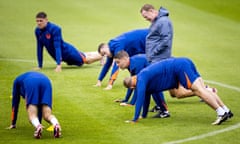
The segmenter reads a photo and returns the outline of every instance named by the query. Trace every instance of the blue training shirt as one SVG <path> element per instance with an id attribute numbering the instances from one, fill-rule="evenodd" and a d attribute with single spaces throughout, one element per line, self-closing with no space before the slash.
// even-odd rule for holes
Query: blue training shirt
<path id="1" fill-rule="evenodd" d="M 139 55 L 135 55 L 131 57 L 130 58 L 130 62 L 128 70 L 130 72 L 131 76 L 136 75 L 143 69 L 149 65 L 148 60 L 147 62 L 146 55 L 144 54 L 137 54 Z M 127 102 L 131 95 L 133 91 L 132 89 L 128 88 L 125 98 L 124 102 Z M 131 102 L 129 102 L 133 105 L 135 102 L 135 98 L 136 100 L 135 92 Z"/>
<path id="2" fill-rule="evenodd" d="M 29 106 L 27 105 L 31 104 L 39 106 L 43 106 L 41 105 L 44 104 L 48 105 L 51 109 L 52 105 L 52 88 L 50 80 L 49 81 L 48 77 L 41 73 L 37 72 L 27 72 L 25 73 L 20 75 L 14 80 L 12 92 L 12 125 L 16 125 L 18 110 L 20 101 L 20 97 L 24 98 L 26 102 L 26 106 Z M 40 119 L 41 118 L 41 114 L 39 114 Z"/>
<path id="3" fill-rule="evenodd" d="M 145 47 L 146 37 L 148 33 L 149 30 L 147 29 L 136 29 L 122 34 L 115 38 L 109 41 L 108 45 L 109 45 L 110 52 L 112 53 L 113 57 L 110 58 L 110 57 L 107 58 L 106 63 L 103 67 L 98 78 L 98 80 L 102 81 L 109 70 L 113 62 L 113 58 L 119 51 L 124 50 L 128 53 L 130 57 L 137 54 L 145 53 Z M 111 80 L 115 80 L 119 69 L 115 62 L 111 73 L 110 81 Z"/>
<path id="4" fill-rule="evenodd" d="M 185 87 L 186 88 L 190 88 L 189 83 L 189 82 L 192 83 L 200 76 L 191 60 L 187 58 L 168 58 L 170 59 L 163 60 L 150 65 L 142 70 L 137 76 L 137 82 L 135 92 L 137 94 L 137 98 L 135 108 L 135 113 L 133 121 L 136 121 L 139 117 L 145 98 L 145 94 L 148 93 L 155 93 L 175 88 L 178 88 L 179 83 Z"/>
<path id="5" fill-rule="evenodd" d="M 41 67 L 43 66 L 43 47 L 45 47 L 52 58 L 56 61 L 57 65 L 60 65 L 62 60 L 71 64 L 71 57 L 74 55 L 78 55 L 79 53 L 79 52 L 75 47 L 68 43 L 64 42 L 63 37 L 62 39 L 61 29 L 60 27 L 50 22 L 48 22 L 46 27 L 43 29 L 39 29 L 38 26 L 35 30 L 35 34 L 37 41 L 37 52 L 38 62 L 38 66 Z"/>

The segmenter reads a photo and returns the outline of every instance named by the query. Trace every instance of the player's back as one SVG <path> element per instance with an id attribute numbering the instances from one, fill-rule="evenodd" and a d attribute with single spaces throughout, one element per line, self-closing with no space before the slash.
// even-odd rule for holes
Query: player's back
<path id="1" fill-rule="evenodd" d="M 175 70 L 173 66 L 174 60 L 175 59 L 167 59 L 162 61 L 154 63 L 145 68 L 140 72 L 138 76 L 138 80 L 143 78 L 149 91 L 154 92 L 156 92 L 174 88 L 178 85 L 175 79 L 174 74 Z"/>
<path id="2" fill-rule="evenodd" d="M 110 50 L 114 55 L 118 53 L 119 51 L 124 50 L 131 56 L 141 53 L 145 53 L 145 44 L 146 40 L 145 40 L 148 33 L 148 29 L 138 29 L 136 30 L 130 31 L 122 34 L 115 38 L 110 40 L 109 43 Z"/>

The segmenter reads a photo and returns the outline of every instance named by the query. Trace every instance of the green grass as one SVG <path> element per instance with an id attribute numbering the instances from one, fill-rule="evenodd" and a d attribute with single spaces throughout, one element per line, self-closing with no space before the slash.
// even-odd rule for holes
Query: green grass
<path id="1" fill-rule="evenodd" d="M 212 1 L 204 0 L 199 1 L 185 0 L 175 0 L 177 1 L 184 4 L 191 6 L 203 11 L 216 15 L 238 22 L 240 22 L 240 15 L 239 17 L 240 8 L 239 10 L 240 1 L 234 0 L 227 1 L 211 0 Z"/>
<path id="2" fill-rule="evenodd" d="M 33 128 L 28 121 L 23 99 L 21 103 L 16 130 L 6 130 L 5 128 L 10 125 L 11 105 L 10 95 L 13 81 L 16 76 L 22 73 L 33 69 L 37 64 L 34 32 L 35 22 L 35 14 L 39 11 L 46 11 L 50 21 L 59 24 L 62 28 L 63 36 L 66 41 L 73 44 L 82 51 L 92 51 L 97 49 L 97 45 L 101 42 L 105 42 L 123 32 L 137 28 L 149 27 L 149 23 L 144 20 L 139 13 L 139 9 L 147 1 L 141 0 L 130 1 L 124 0 L 118 2 L 107 0 L 96 1 L 92 0 L 87 1 L 79 0 L 53 0 L 49 1 L 45 0 L 39 1 L 24 0 L 20 1 L 14 0 L 0 1 L 0 72 L 0 132 L 1 143 L 56 143 L 113 144 L 129 144 L 162 143 L 184 139 L 231 127 L 239 123 L 239 92 L 217 85 L 212 85 L 218 88 L 219 94 L 226 104 L 231 108 L 235 115 L 233 119 L 219 126 L 211 126 L 210 124 L 215 118 L 215 112 L 195 97 L 179 100 L 171 98 L 166 91 L 165 93 L 169 109 L 172 117 L 168 119 L 151 119 L 153 113 L 149 113 L 149 117 L 134 125 L 125 124 L 124 121 L 133 118 L 134 107 L 121 107 L 112 101 L 117 98 L 124 98 L 125 90 L 122 84 L 122 79 L 129 74 L 125 71 L 121 71 L 119 77 L 111 91 L 102 90 L 107 84 L 108 77 L 106 77 L 101 88 L 93 87 L 97 80 L 101 67 L 98 63 L 90 65 L 85 65 L 81 68 L 64 66 L 62 73 L 54 73 L 55 64 L 48 54 L 44 54 L 45 63 L 42 71 L 52 80 L 53 88 L 53 112 L 58 118 L 62 126 L 63 137 L 56 140 L 52 138 L 52 133 L 44 131 L 42 140 L 36 140 L 32 138 Z M 189 0 L 159 1 L 151 0 L 147 2 L 157 7 L 161 5 L 169 9 L 174 26 L 174 32 L 173 55 L 178 56 L 186 56 L 193 59 L 204 79 L 219 82 L 240 88 L 240 77 L 239 54 L 240 50 L 239 41 L 240 34 L 238 0 L 231 0 L 227 3 L 215 0 L 206 2 L 202 1 L 193 2 Z M 239 134 L 240 128 L 198 140 L 189 141 L 184 143 L 216 143 L 220 144 L 231 143 L 235 144 L 240 142 Z M 26 62 L 10 61 L 9 59 L 19 59 L 30 60 Z M 45 128 L 49 126 L 45 121 L 44 124 Z M 151 106 L 155 105 L 152 101 Z"/>

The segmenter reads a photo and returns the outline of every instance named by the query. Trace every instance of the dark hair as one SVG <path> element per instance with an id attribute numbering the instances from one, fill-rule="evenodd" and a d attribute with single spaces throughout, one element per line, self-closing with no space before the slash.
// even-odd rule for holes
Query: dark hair
<path id="1" fill-rule="evenodd" d="M 39 12 L 38 14 L 37 12 L 36 18 L 47 18 L 47 14 L 44 12 Z"/>
<path id="2" fill-rule="evenodd" d="M 149 11 L 151 9 L 155 9 L 153 5 L 149 4 L 145 4 L 145 6 L 144 4 L 140 10 L 141 14 L 142 12 L 143 11 Z"/>
<path id="3" fill-rule="evenodd" d="M 100 53 L 101 48 L 106 44 L 104 43 L 100 43 L 98 47 L 98 53 Z"/>
<path id="4" fill-rule="evenodd" d="M 118 52 L 114 57 L 116 59 L 120 59 L 124 57 L 129 57 L 128 53 L 126 51 L 122 50 Z"/>

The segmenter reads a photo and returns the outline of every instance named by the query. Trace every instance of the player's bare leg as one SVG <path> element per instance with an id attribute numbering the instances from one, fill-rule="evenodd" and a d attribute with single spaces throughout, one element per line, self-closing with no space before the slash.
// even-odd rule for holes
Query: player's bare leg
<path id="1" fill-rule="evenodd" d="M 218 95 L 217 92 L 211 91 L 210 91 L 218 104 L 222 107 L 225 105 Z M 204 83 L 202 79 L 200 79 L 201 83 Z M 209 89 L 209 87 L 205 88 L 208 89 Z M 204 84 L 204 86 L 205 86 L 205 85 Z"/>
<path id="2" fill-rule="evenodd" d="M 184 88 L 182 85 L 179 85 L 179 87 L 174 89 L 169 90 L 170 95 L 173 97 L 179 98 L 183 98 L 195 96 L 195 95 L 192 90 Z"/>
<path id="3" fill-rule="evenodd" d="M 185 88 L 181 85 L 178 86 L 180 87 L 173 89 L 169 90 L 170 95 L 173 97 L 180 98 L 178 99 L 183 98 L 189 97 L 196 96 L 192 90 L 191 89 L 187 89 Z M 212 88 L 207 85 L 205 86 L 207 90 L 216 94 L 217 94 L 217 90 L 216 88 Z"/>
<path id="4" fill-rule="evenodd" d="M 211 107 L 215 110 L 216 109 L 221 106 L 219 105 L 214 97 L 214 95 L 204 87 L 203 80 L 202 82 L 201 78 L 197 78 L 192 85 L 191 89 L 192 89 L 195 94 L 201 98 Z"/>
<path id="5" fill-rule="evenodd" d="M 219 97 L 217 96 L 216 98 L 216 94 L 206 89 L 206 88 L 202 79 L 200 77 L 196 79 L 192 85 L 191 88 L 195 94 L 201 98 L 211 107 L 216 111 L 218 116 L 217 117 L 216 121 L 211 124 L 215 125 L 219 125 L 223 122 L 228 119 L 228 112 L 226 112 L 222 106 L 219 103 L 218 98 L 221 101 Z"/>
<path id="6" fill-rule="evenodd" d="M 35 128 L 34 137 L 38 139 L 41 138 L 42 134 L 42 125 L 41 125 L 37 116 L 38 110 L 37 111 L 37 106 L 33 105 L 29 104 L 31 105 L 28 105 L 27 109 L 29 120 Z"/>
<path id="7" fill-rule="evenodd" d="M 97 61 L 101 61 L 103 57 L 104 56 L 101 56 L 97 51 L 95 52 L 86 52 L 84 53 L 86 57 L 86 62 L 84 63 L 89 64 L 90 64 Z"/>
<path id="8" fill-rule="evenodd" d="M 61 128 L 59 123 L 57 119 L 53 114 L 52 116 L 52 111 L 50 107 L 46 105 L 43 105 L 43 117 L 47 122 L 51 123 L 54 127 L 54 136 L 55 138 L 59 138 L 61 135 Z"/>

